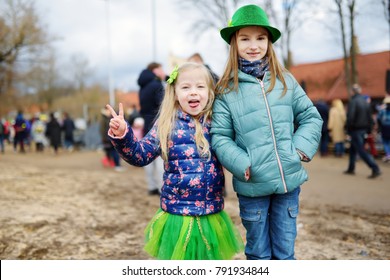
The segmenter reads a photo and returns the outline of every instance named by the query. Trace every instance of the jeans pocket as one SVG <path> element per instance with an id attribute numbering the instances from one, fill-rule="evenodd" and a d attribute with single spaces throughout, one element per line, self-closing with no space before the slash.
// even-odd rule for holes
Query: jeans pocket
<path id="1" fill-rule="evenodd" d="M 240 215 L 241 219 L 242 219 L 249 222 L 256 222 L 260 221 L 261 217 L 261 211 L 257 209 L 250 209 L 240 208 Z"/>
<path id="2" fill-rule="evenodd" d="M 299 207 L 297 206 L 290 206 L 292 207 L 288 207 L 288 212 L 290 217 L 293 218 L 297 218 L 297 217 L 299 213 Z"/>

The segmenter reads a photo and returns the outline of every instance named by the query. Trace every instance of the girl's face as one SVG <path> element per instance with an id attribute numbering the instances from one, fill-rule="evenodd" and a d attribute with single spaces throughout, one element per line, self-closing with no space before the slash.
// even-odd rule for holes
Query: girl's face
<path id="1" fill-rule="evenodd" d="M 248 26 L 250 27 L 245 27 L 239 30 L 237 34 L 237 38 L 238 54 L 240 57 L 252 62 L 261 59 L 266 55 L 268 47 L 268 33 L 266 29 L 262 27 L 256 26 Z"/>
<path id="2" fill-rule="evenodd" d="M 196 116 L 200 114 L 207 104 L 209 96 L 209 87 L 208 87 L 204 71 L 201 69 L 195 69 L 191 70 L 187 70 L 180 72 L 175 85 L 175 89 L 176 99 L 179 103 L 182 110 L 187 113 L 193 116 Z"/>

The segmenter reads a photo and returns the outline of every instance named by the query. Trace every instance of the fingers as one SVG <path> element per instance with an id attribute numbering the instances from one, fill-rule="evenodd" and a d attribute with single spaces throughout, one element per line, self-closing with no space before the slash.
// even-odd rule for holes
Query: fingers
<path id="1" fill-rule="evenodd" d="M 106 107 L 110 112 L 113 117 L 117 117 L 118 116 L 113 108 L 108 104 L 107 103 Z M 123 105 L 122 107 L 122 115 L 123 113 Z"/>
<path id="2" fill-rule="evenodd" d="M 119 114 L 118 115 L 123 118 L 124 118 L 124 114 L 123 105 L 122 103 L 119 103 Z"/>

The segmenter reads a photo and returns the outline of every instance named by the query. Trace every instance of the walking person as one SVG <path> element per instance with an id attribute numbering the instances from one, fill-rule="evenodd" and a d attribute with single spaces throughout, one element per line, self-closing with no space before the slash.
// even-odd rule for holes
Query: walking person
<path id="1" fill-rule="evenodd" d="M 332 105 L 329 112 L 328 127 L 334 148 L 334 155 L 337 157 L 342 157 L 345 152 L 345 147 L 344 142 L 346 138 L 345 129 L 346 118 L 346 114 L 342 100 L 338 99 L 334 99 L 332 102 Z"/>
<path id="2" fill-rule="evenodd" d="M 61 126 L 56 117 L 54 113 L 50 113 L 50 116 L 49 121 L 46 126 L 45 136 L 50 140 L 50 144 L 54 151 L 54 154 L 57 155 L 59 150 L 59 148 L 61 145 Z"/>
<path id="3" fill-rule="evenodd" d="M 370 133 L 373 127 L 373 124 L 370 106 L 361 93 L 361 87 L 357 84 L 353 84 L 352 89 L 353 95 L 349 101 L 347 111 L 347 119 L 346 124 L 347 128 L 347 132 L 350 136 L 351 140 L 349 154 L 349 160 L 348 169 L 343 173 L 349 175 L 355 175 L 356 160 L 357 154 L 373 172 L 367 177 L 370 179 L 374 179 L 381 175 L 381 172 L 379 167 L 372 156 L 364 149 L 365 140 L 365 136 Z"/>
<path id="4" fill-rule="evenodd" d="M 140 74 L 138 80 L 138 84 L 140 87 L 139 95 L 140 103 L 140 114 L 144 121 L 144 135 L 146 135 L 153 126 L 161 103 L 164 96 L 164 85 L 163 83 L 166 79 L 166 75 L 161 64 L 160 63 L 152 62 Z M 159 195 L 159 190 L 162 184 L 163 166 L 163 160 L 160 158 L 156 158 L 151 164 L 145 166 L 146 178 L 148 185 L 148 191 L 149 195 Z"/>
<path id="5" fill-rule="evenodd" d="M 214 98 L 212 77 L 206 67 L 200 64 L 187 63 L 173 71 L 169 79 L 166 93 L 160 109 L 159 117 L 156 123 L 145 137 L 139 140 L 134 136 L 131 126 L 124 120 L 122 104 L 119 104 L 119 115 L 107 104 L 113 118 L 110 122 L 110 128 L 108 132 L 116 148 L 124 160 L 135 166 L 146 166 L 160 156 L 164 159 L 165 172 L 160 199 L 161 207 L 149 223 L 145 231 L 146 244 L 144 248 L 150 255 L 159 259 L 208 259 L 230 259 L 243 249 L 242 239 L 228 214 L 223 210 L 224 206 L 223 192 L 224 184 L 224 176 L 222 167 L 218 161 L 210 144 L 210 126 L 212 105 Z"/>
<path id="6" fill-rule="evenodd" d="M 47 143 L 47 139 L 45 135 L 46 128 L 45 119 L 45 115 L 41 114 L 36 116 L 31 128 L 32 140 L 33 140 L 35 144 L 35 148 L 36 152 L 44 152 L 44 148 Z"/>
<path id="7" fill-rule="evenodd" d="M 13 143 L 15 153 L 16 151 L 17 153 L 17 146 L 19 145 L 21 153 L 25 153 L 25 142 L 27 135 L 27 124 L 22 111 L 19 111 L 15 119 L 15 122 L 13 126 L 15 133 Z"/>
<path id="8" fill-rule="evenodd" d="M 297 81 L 278 61 L 273 45 L 281 35 L 280 31 L 270 25 L 265 11 L 257 5 L 247 5 L 240 8 L 235 12 L 229 25 L 220 31 L 221 37 L 230 45 L 229 56 L 224 72 L 216 88 L 216 99 L 214 103 L 211 133 L 212 137 L 212 146 L 223 166 L 233 174 L 233 189 L 237 192 L 241 219 L 246 231 L 246 241 L 245 252 L 247 259 L 295 259 L 295 242 L 297 234 L 296 222 L 299 211 L 299 200 L 300 186 L 309 179 L 301 161 L 309 162 L 316 153 L 321 136 L 322 120 L 317 110 Z"/>
<path id="9" fill-rule="evenodd" d="M 64 113 L 64 118 L 62 126 L 62 129 L 64 133 L 64 145 L 65 149 L 71 152 L 74 148 L 74 131 L 76 128 L 73 120 L 67 112 Z"/>

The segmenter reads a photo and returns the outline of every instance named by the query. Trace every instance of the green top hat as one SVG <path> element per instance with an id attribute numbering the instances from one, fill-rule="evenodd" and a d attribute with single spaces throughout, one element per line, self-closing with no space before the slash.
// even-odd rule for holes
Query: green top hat
<path id="1" fill-rule="evenodd" d="M 270 39 L 272 43 L 276 42 L 281 36 L 281 32 L 277 29 L 269 25 L 269 21 L 265 11 L 256 5 L 247 5 L 238 9 L 234 14 L 232 18 L 227 27 L 221 29 L 220 33 L 222 38 L 230 45 L 230 40 L 232 35 L 238 30 L 245 27 L 250 26 L 260 26 L 267 29 L 271 35 Z"/>

